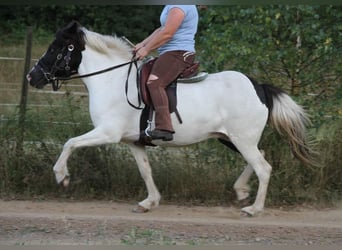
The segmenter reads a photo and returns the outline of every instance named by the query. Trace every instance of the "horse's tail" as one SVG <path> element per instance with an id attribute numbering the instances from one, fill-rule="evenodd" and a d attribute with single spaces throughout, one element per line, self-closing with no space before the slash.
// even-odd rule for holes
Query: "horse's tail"
<path id="1" fill-rule="evenodd" d="M 263 89 L 265 94 L 267 107 L 269 108 L 269 123 L 281 134 L 287 136 L 293 153 L 295 157 L 301 161 L 306 164 L 315 165 L 315 163 L 312 157 L 312 152 L 306 140 L 306 127 L 310 122 L 309 118 L 302 107 L 295 102 L 292 98 L 279 88 L 266 84 L 262 84 Z"/>

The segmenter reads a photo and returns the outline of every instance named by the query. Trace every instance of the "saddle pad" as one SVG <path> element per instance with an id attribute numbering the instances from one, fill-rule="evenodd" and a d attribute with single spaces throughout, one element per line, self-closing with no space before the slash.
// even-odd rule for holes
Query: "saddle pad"
<path id="1" fill-rule="evenodd" d="M 188 78 L 178 78 L 177 81 L 179 83 L 194 83 L 202 81 L 208 77 L 208 73 L 206 72 L 199 72 L 198 74 L 192 77 Z"/>

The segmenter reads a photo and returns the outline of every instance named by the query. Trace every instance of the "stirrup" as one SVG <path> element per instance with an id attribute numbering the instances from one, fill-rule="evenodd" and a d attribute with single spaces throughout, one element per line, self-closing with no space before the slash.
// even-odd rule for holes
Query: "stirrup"
<path id="1" fill-rule="evenodd" d="M 147 122 L 147 126 L 145 130 L 144 131 L 145 135 L 150 138 L 151 138 L 150 134 L 148 133 L 152 131 L 151 130 L 152 125 L 150 124 L 152 124 L 152 120 L 149 120 L 148 118 Z"/>
<path id="2" fill-rule="evenodd" d="M 158 130 L 159 129 L 152 131 L 150 131 L 148 132 L 149 136 L 152 140 L 158 140 L 169 141 L 173 140 L 173 136 L 172 132 L 168 131 Z"/>

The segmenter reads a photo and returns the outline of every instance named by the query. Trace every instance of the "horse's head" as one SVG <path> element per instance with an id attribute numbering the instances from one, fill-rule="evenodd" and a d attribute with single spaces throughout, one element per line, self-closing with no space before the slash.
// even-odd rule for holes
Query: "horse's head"
<path id="1" fill-rule="evenodd" d="M 57 90 L 58 86 L 56 84 L 56 77 L 68 77 L 73 74 L 77 73 L 82 57 L 82 51 L 85 49 L 84 34 L 80 26 L 77 22 L 72 22 L 57 32 L 54 41 L 49 45 L 48 49 L 26 76 L 28 81 L 33 87 L 42 88 L 48 83 L 52 83 L 54 90 Z"/>

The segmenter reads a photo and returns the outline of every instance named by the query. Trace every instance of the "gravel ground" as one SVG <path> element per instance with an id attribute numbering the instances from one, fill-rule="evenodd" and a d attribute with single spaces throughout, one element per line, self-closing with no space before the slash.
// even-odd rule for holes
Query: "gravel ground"
<path id="1" fill-rule="evenodd" d="M 148 213 L 140 214 L 132 213 L 133 204 L 97 201 L 89 202 L 54 201 L 6 201 L 0 200 L 0 245 L 100 245 L 104 246 L 115 245 L 247 245 L 266 246 L 273 245 L 296 246 L 342 246 L 342 207 L 323 209 L 304 208 L 300 207 L 284 209 L 266 209 L 264 213 L 256 217 L 251 218 L 242 216 L 237 207 L 215 207 L 162 205 Z"/>

